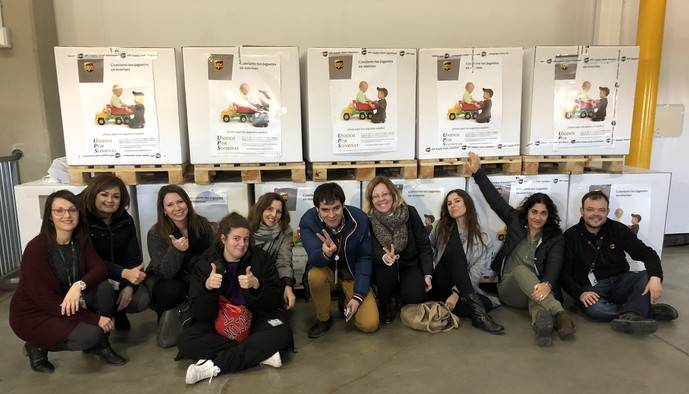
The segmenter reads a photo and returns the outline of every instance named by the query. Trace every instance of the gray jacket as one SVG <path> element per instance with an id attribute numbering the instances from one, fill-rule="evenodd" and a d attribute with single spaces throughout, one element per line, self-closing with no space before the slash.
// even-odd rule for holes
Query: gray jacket
<path id="1" fill-rule="evenodd" d="M 293 238 L 293 230 L 288 228 L 287 230 L 281 232 L 271 241 L 263 243 L 256 242 L 256 246 L 261 248 L 268 253 L 275 262 L 279 277 L 283 286 L 294 286 L 295 282 L 292 258 Z"/>
<path id="2" fill-rule="evenodd" d="M 214 232 L 210 224 L 204 217 L 200 217 L 202 224 L 202 232 L 199 238 L 190 238 L 189 243 L 189 247 L 187 251 L 181 252 L 177 249 L 166 239 L 162 239 L 159 234 L 155 225 L 148 231 L 147 238 L 150 261 L 146 271 L 150 279 L 149 284 L 153 285 L 161 278 L 170 279 L 178 277 L 188 282 L 191 272 L 192 259 L 201 255 L 210 247 L 214 245 L 215 239 Z M 182 235 L 172 233 L 177 237 Z"/>
<path id="3" fill-rule="evenodd" d="M 482 233 L 482 239 L 485 245 L 481 244 L 475 245 L 470 252 L 467 249 L 467 234 L 463 233 L 461 229 L 458 229 L 460 237 L 469 267 L 469 274 L 472 285 L 476 292 L 485 296 L 492 302 L 494 306 L 500 305 L 498 298 L 488 294 L 479 287 L 480 280 L 484 271 L 490 268 L 490 264 L 493 258 L 492 247 L 492 242 L 486 233 Z M 434 251 L 434 256 L 433 263 L 434 267 L 439 263 L 446 249 L 447 242 L 441 242 L 438 238 L 438 226 L 435 225 L 429 237 Z"/>

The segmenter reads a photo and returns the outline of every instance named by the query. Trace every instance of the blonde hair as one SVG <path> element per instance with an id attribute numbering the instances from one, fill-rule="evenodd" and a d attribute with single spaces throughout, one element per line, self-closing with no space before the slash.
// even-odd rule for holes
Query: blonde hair
<path id="1" fill-rule="evenodd" d="M 384 176 L 377 176 L 369 182 L 365 192 L 364 210 L 367 214 L 371 214 L 374 208 L 372 202 L 372 197 L 373 189 L 379 184 L 383 183 L 388 189 L 393 199 L 393 203 L 392 210 L 396 210 L 398 207 L 404 203 L 404 200 L 402 194 L 396 186 L 390 180 L 390 179 Z"/>

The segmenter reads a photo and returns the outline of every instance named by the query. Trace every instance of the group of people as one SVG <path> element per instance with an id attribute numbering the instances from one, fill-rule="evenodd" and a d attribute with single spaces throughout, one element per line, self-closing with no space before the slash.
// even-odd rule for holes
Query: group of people
<path id="1" fill-rule="evenodd" d="M 134 222 L 126 210 L 130 199 L 123 181 L 110 174 L 96 177 L 79 196 L 63 190 L 51 194 L 46 201 L 40 234 L 28 243 L 23 255 L 20 282 L 10 304 L 10 325 L 24 344 L 33 371 L 53 372 L 47 352 L 70 350 L 95 354 L 111 365 L 123 365 L 127 360 L 112 349 L 109 340 L 110 331 L 131 329 L 127 314 L 153 309 L 158 315 L 158 344 L 178 347 L 178 359 L 199 360 L 187 368 L 186 384 L 261 365 L 282 366 L 281 352 L 294 348 L 289 314 L 295 303 L 295 281 L 292 261 L 293 233 L 285 200 L 277 192 L 261 195 L 246 218 L 234 212 L 222 219 L 215 230 L 206 218 L 196 213 L 186 192 L 174 184 L 160 188 L 157 203 L 157 222 L 147 233 L 150 263 L 144 267 Z M 401 306 L 429 301 L 444 302 L 456 315 L 469 318 L 473 326 L 492 334 L 503 334 L 506 330 L 488 314 L 501 304 L 528 310 L 538 346 L 550 345 L 555 331 L 562 340 L 574 337 L 575 325 L 562 305 L 562 288 L 592 320 L 610 322 L 615 331 L 644 334 L 655 332 L 658 320 L 675 320 L 679 313 L 669 305 L 655 302 L 661 297 L 663 276 L 659 256 L 625 225 L 608 218 L 608 197 L 600 191 L 589 192 L 582 198 L 581 221 L 562 234 L 557 208 L 547 194 L 534 193 L 515 209 L 505 202 L 482 170 L 478 156 L 470 154 L 468 165 L 486 201 L 507 226 L 506 240 L 494 256 L 490 237 L 481 229 L 472 197 L 461 188 L 446 193 L 439 219 L 430 234 L 416 209 L 406 203 L 398 189 L 386 177 L 375 177 L 366 188 L 364 210 L 345 204 L 345 194 L 337 183 L 323 183 L 314 190 L 313 207 L 303 215 L 298 227 L 308 258 L 304 286 L 315 311 L 315 321 L 308 331 L 309 338 L 323 337 L 332 326 L 331 291 L 339 290 L 339 307 L 346 320 L 362 332 L 371 333 L 394 320 Z M 250 331 L 244 340 L 233 340 L 217 330 L 217 318 L 224 302 L 250 311 Z M 478 286 L 485 267 L 490 267 L 498 276 L 497 297 Z M 626 255 L 645 264 L 646 271 L 630 273 Z"/>

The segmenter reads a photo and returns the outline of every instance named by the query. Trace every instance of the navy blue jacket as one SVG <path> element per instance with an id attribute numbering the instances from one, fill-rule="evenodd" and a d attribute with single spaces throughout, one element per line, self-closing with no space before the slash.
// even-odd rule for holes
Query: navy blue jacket
<path id="1" fill-rule="evenodd" d="M 371 237 L 369 231 L 369 220 L 366 214 L 358 208 L 346 205 L 343 210 L 345 223 L 343 239 L 345 256 L 344 261 L 349 271 L 354 278 L 354 296 L 359 302 L 363 302 L 370 289 L 370 280 L 372 268 L 371 258 L 372 250 Z M 325 223 L 321 220 L 315 207 L 310 209 L 302 216 L 299 227 L 302 241 L 308 256 L 306 271 L 313 267 L 329 267 L 337 273 L 337 264 L 343 264 L 333 259 L 327 259 L 322 252 L 322 241 L 315 235 L 327 227 Z"/>

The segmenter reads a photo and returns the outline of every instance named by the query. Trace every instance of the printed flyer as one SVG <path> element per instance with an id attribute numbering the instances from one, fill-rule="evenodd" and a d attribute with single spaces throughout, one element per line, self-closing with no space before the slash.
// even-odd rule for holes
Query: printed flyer
<path id="1" fill-rule="evenodd" d="M 448 191 L 444 187 L 417 183 L 411 183 L 409 184 L 394 184 L 402 193 L 404 200 L 410 205 L 415 207 L 424 222 L 425 226 L 430 230 L 440 217 L 441 209 L 445 195 Z"/>
<path id="2" fill-rule="evenodd" d="M 609 196 L 610 202 L 609 208 L 610 210 L 609 217 L 626 225 L 643 241 L 648 244 L 651 244 L 649 228 L 646 224 L 651 222 L 651 195 L 652 191 L 650 185 L 636 184 L 608 184 L 604 185 L 590 185 L 589 191 L 599 190 Z"/>
<path id="3" fill-rule="evenodd" d="M 554 113 L 555 149 L 575 148 L 582 145 L 602 147 L 612 145 L 616 124 L 615 118 L 619 83 L 619 62 L 624 60 L 618 57 L 590 56 L 586 53 L 557 56 L 553 59 L 547 59 L 553 63 L 554 79 L 554 102 L 553 109 Z"/>
<path id="4" fill-rule="evenodd" d="M 486 57 L 486 51 L 472 54 L 437 57 L 437 94 L 438 124 L 440 131 L 438 145 L 442 150 L 493 148 L 500 143 L 499 131 L 502 125 L 502 59 L 498 57 Z"/>
<path id="5" fill-rule="evenodd" d="M 107 157 L 119 158 L 124 157 L 160 157 L 158 151 L 159 135 L 153 69 L 153 62 L 156 57 L 156 53 L 143 53 L 129 54 L 113 48 L 109 53 L 80 53 L 77 57 L 75 65 L 78 74 L 81 115 L 81 127 L 88 135 L 91 148 L 90 152 L 79 155 L 84 158 Z"/>
<path id="6" fill-rule="evenodd" d="M 280 56 L 239 55 L 227 54 L 211 54 L 208 58 L 208 77 L 209 123 L 212 136 L 212 152 L 216 155 L 252 155 L 268 157 L 280 156 L 282 150 L 281 115 L 282 107 L 280 103 Z"/>
<path id="7" fill-rule="evenodd" d="M 404 52 L 390 51 L 363 50 L 355 51 L 324 53 L 329 59 L 330 97 L 332 127 L 333 131 L 333 154 L 395 151 L 397 147 L 398 140 L 397 120 L 398 102 L 397 81 L 398 56 L 402 56 Z"/>

